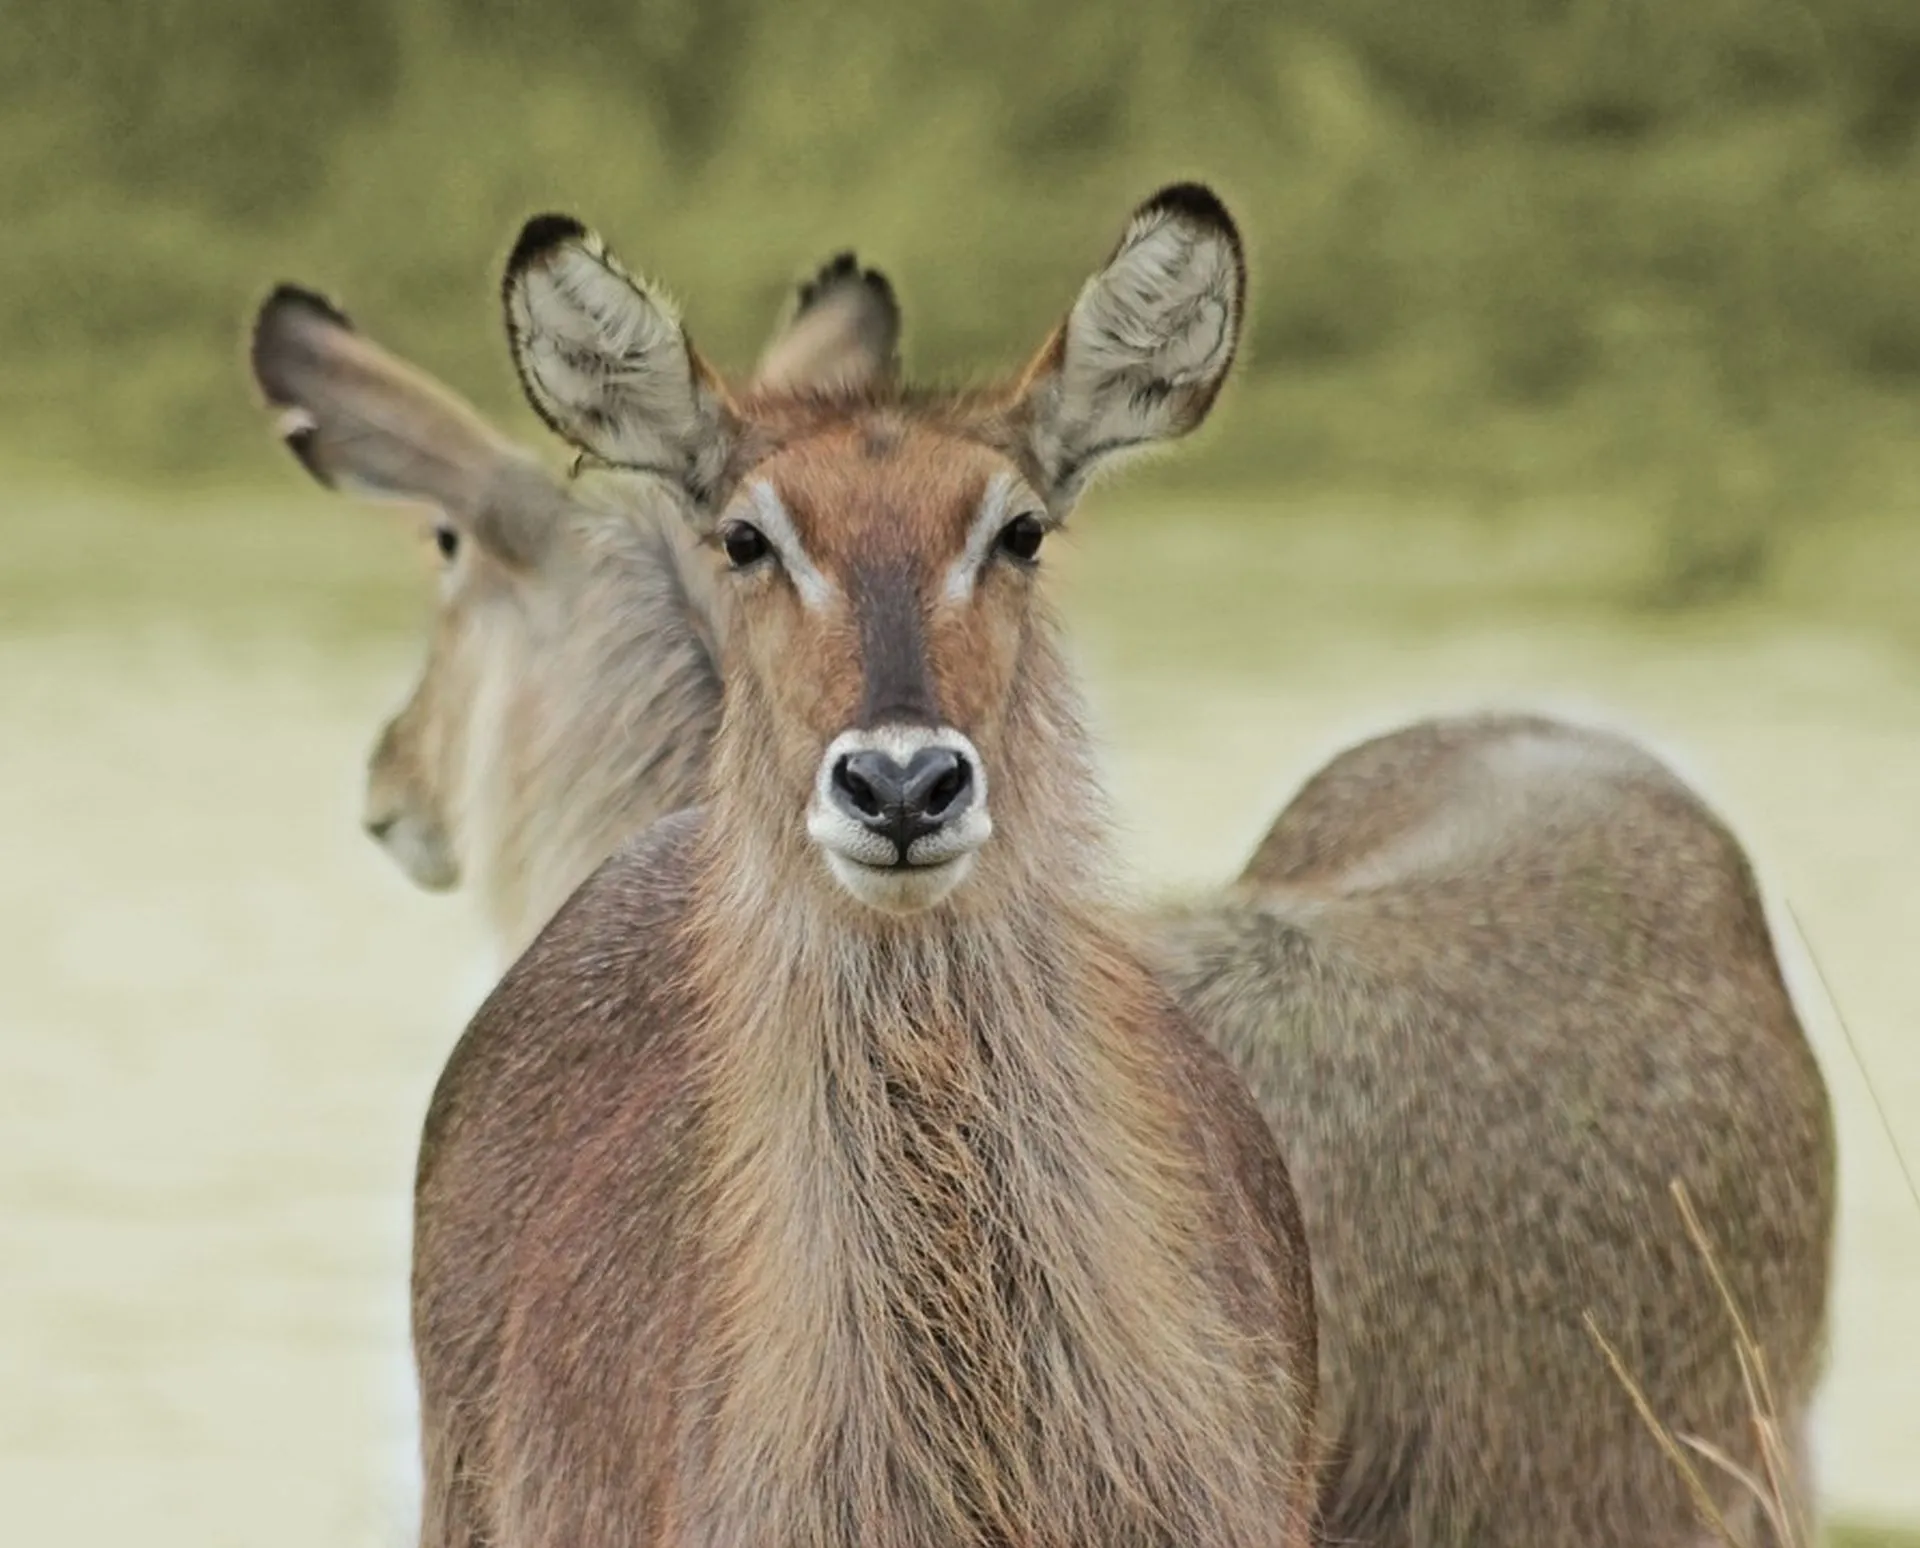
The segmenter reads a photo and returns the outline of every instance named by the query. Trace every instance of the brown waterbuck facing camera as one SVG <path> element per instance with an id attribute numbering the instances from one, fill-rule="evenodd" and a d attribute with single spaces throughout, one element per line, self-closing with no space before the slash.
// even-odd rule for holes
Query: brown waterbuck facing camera
<path id="1" fill-rule="evenodd" d="M 947 1545 L 1305 1545 L 1311 1533 L 1316 1348 L 1306 1246 L 1284 1163 L 1244 1088 L 1160 989 L 1105 892 L 1103 807 L 1073 682 L 1042 594 L 1043 548 L 1092 471 L 1122 451 L 1181 436 L 1203 419 L 1232 363 L 1244 300 L 1240 242 L 1212 194 L 1182 185 L 1148 200 L 1031 367 L 1003 390 L 936 397 L 891 389 L 727 396 L 666 308 L 571 220 L 530 222 L 510 259 L 505 293 L 517 364 L 536 408 L 582 451 L 674 485 L 715 570 L 724 700 L 703 807 L 655 825 L 594 874 L 522 956 L 465 1033 L 437 1088 L 421 1152 L 416 1208 L 415 1335 L 426 1434 L 425 1544 Z"/>

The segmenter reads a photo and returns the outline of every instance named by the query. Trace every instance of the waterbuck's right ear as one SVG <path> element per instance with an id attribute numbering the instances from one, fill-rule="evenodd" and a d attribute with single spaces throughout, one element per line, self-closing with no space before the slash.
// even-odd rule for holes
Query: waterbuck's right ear
<path id="1" fill-rule="evenodd" d="M 530 566 L 544 549 L 565 495 L 530 452 L 509 440 L 460 397 L 425 373 L 390 354 L 359 333 L 339 309 L 312 291 L 283 283 L 263 302 L 254 324 L 249 355 L 252 373 L 285 443 L 311 475 L 325 486 L 371 497 L 429 504 L 507 562 Z"/>
<path id="2" fill-rule="evenodd" d="M 727 460 L 732 421 L 719 379 L 695 354 L 669 301 L 625 272 L 598 237 L 569 216 L 543 215 L 526 222 L 508 260 L 502 289 L 513 360 L 534 408 L 560 436 L 604 463 L 662 474 L 680 481 L 700 502 L 712 495 Z"/>
<path id="3" fill-rule="evenodd" d="M 1108 263 L 1085 283 L 1068 316 L 1029 366 L 1019 388 L 1033 458 L 1049 501 L 1056 509 L 1071 503 L 1094 470 L 1112 458 L 1187 434 L 1207 416 L 1235 358 L 1244 313 L 1245 267 L 1241 239 L 1225 207 L 1209 188 L 1188 182 L 1165 187 L 1136 209 Z"/>

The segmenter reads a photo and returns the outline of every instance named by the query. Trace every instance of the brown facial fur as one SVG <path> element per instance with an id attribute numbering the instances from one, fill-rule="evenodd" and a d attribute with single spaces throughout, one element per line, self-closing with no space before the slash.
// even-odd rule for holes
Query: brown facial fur
<path id="1" fill-rule="evenodd" d="M 784 508 L 811 563 L 833 592 L 817 611 L 807 606 L 776 568 L 734 581 L 742 596 L 740 639 L 758 681 L 777 684 L 771 709 L 781 728 L 804 731 L 805 778 L 830 740 L 845 730 L 894 723 L 955 726 L 984 750 L 998 739 L 997 708 L 1006 701 L 1032 595 L 1031 577 L 1010 565 L 988 563 L 965 603 L 947 603 L 940 593 L 950 567 L 959 561 L 991 479 L 1016 477 L 1011 461 L 990 447 L 947 428 L 905 424 L 897 413 L 884 410 L 782 447 L 742 481 L 770 488 Z M 755 519 L 751 501 L 737 497 L 720 521 Z M 1029 493 L 1008 506 L 1008 516 L 1043 506 Z M 782 673 L 781 662 L 818 662 L 818 673 Z"/>

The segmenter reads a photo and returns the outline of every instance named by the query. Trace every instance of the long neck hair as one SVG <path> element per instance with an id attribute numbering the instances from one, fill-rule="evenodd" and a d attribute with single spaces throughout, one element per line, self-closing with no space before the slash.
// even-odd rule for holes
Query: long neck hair
<path id="1" fill-rule="evenodd" d="M 550 584 L 529 597 L 530 612 L 478 674 L 462 807 L 477 878 L 504 958 L 514 958 L 588 874 L 634 832 L 699 799 L 721 713 L 722 692 L 713 642 L 715 602 L 685 529 L 681 500 L 647 481 L 575 480 L 570 542 L 551 559 Z"/>
<path id="2" fill-rule="evenodd" d="M 955 898 L 919 917 L 887 918 L 839 896 L 792 813 L 770 809 L 755 750 L 770 744 L 766 712 L 751 683 L 729 683 L 692 919 L 695 1002 L 703 1006 L 706 1110 L 709 1325 L 717 1329 L 698 1446 L 721 1502 L 715 1543 L 773 1520 L 791 1544 L 1134 1543 L 1110 1535 L 1114 1522 L 1153 1522 L 1138 1541 L 1266 1542 L 1283 1494 L 1265 1461 L 1288 1400 L 1279 1364 L 1255 1384 L 1212 1268 L 1220 1216 L 1202 1187 L 1165 1040 L 1145 1033 L 1166 1008 L 1103 896 L 1104 822 L 1078 703 L 1048 623 L 1031 630 L 994 767 L 995 836 Z"/>

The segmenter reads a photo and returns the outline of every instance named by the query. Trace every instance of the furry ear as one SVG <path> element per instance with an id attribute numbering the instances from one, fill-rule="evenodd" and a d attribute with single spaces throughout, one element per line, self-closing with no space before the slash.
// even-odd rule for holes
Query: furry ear
<path id="1" fill-rule="evenodd" d="M 700 501 L 712 493 L 727 459 L 732 420 L 718 378 L 695 354 L 670 302 L 626 273 L 598 237 L 570 217 L 544 214 L 526 222 L 508 260 L 502 288 L 507 327 L 515 365 L 532 406 L 560 436 L 604 463 L 658 473 L 681 482 Z"/>
<path id="2" fill-rule="evenodd" d="M 764 351 L 753 380 L 754 387 L 776 391 L 810 388 L 861 387 L 897 376 L 901 314 L 892 286 L 881 270 L 863 269 L 852 251 L 838 253 L 799 289 L 793 316 Z"/>
<path id="3" fill-rule="evenodd" d="M 415 502 L 434 507 L 505 561 L 525 565 L 537 561 L 553 525 L 563 493 L 530 452 L 507 439 L 463 399 L 422 371 L 382 349 L 356 330 L 344 313 L 313 291 L 283 283 L 263 302 L 254 324 L 248 356 L 253 375 L 285 443 L 312 476 L 327 487 L 379 499 Z"/>
<path id="4" fill-rule="evenodd" d="M 1072 309 L 1022 378 L 1022 395 L 1032 451 L 1052 505 L 1070 505 L 1098 464 L 1122 453 L 1183 436 L 1205 420 L 1235 358 L 1244 314 L 1245 264 L 1241 239 L 1227 210 L 1210 190 L 1196 183 L 1165 187 L 1135 210 L 1111 259 L 1083 287 Z"/>

